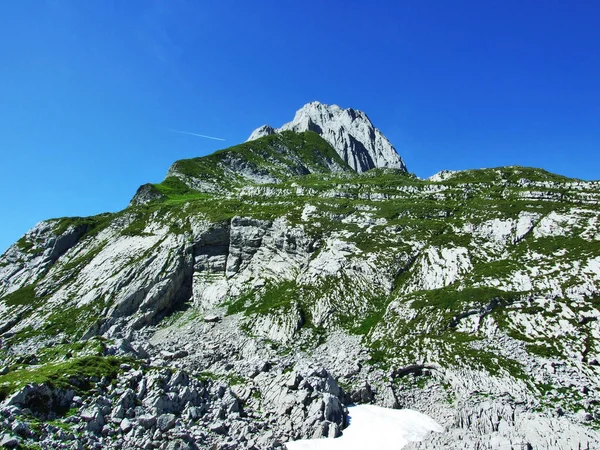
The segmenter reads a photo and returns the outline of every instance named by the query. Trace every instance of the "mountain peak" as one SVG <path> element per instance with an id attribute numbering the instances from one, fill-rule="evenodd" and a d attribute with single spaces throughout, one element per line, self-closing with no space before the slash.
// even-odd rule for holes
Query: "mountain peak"
<path id="1" fill-rule="evenodd" d="M 344 109 L 337 105 L 329 105 L 314 101 L 306 104 L 296 112 L 293 120 L 276 129 L 268 125 L 264 125 L 253 131 L 248 141 L 254 140 L 264 136 L 288 130 L 299 132 L 311 130 L 319 134 L 332 146 L 347 164 L 359 173 L 377 167 L 397 168 L 406 171 L 406 167 L 403 161 L 387 138 L 376 128 L 364 112 L 350 108 Z"/>

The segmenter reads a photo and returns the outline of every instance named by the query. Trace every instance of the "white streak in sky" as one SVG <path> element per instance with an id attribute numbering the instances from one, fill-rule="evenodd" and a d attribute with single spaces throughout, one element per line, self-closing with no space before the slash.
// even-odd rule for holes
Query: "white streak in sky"
<path id="1" fill-rule="evenodd" d="M 183 134 L 199 137 L 215 140 L 221 141 L 225 141 L 225 139 L 195 133 L 184 131 L 172 129 L 168 129 L 169 131 L 178 133 Z"/>

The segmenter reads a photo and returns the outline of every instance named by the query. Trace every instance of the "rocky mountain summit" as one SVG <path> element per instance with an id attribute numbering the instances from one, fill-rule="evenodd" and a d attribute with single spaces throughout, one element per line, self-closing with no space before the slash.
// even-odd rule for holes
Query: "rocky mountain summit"
<path id="1" fill-rule="evenodd" d="M 52 219 L 37 224 L 0 257 L 0 445 L 8 448 L 283 449 L 289 440 L 339 437 L 347 426 L 348 404 L 370 403 L 391 408 L 410 408 L 430 416 L 445 428 L 408 448 L 567 449 L 600 447 L 600 185 L 519 166 L 442 173 L 423 181 L 398 168 L 376 168 L 358 173 L 318 132 L 285 130 L 203 157 L 174 162 L 163 182 L 143 185 L 125 210 L 96 216 Z"/>
<path id="2" fill-rule="evenodd" d="M 276 129 L 268 125 L 264 125 L 253 131 L 248 141 L 252 141 L 264 136 L 270 135 L 284 131 L 291 131 L 298 132 L 311 131 L 315 132 L 325 139 L 351 168 L 359 173 L 375 168 L 393 168 L 406 171 L 406 167 L 402 159 L 388 140 L 372 123 L 365 113 L 351 108 L 343 109 L 336 105 L 326 105 L 316 101 L 307 104 L 297 111 L 293 120 Z"/>

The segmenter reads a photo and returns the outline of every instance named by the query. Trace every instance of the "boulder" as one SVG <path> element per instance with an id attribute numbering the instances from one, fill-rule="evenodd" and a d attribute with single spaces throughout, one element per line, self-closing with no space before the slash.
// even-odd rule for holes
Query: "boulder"
<path id="1" fill-rule="evenodd" d="M 324 408 L 324 412 L 323 410 L 325 420 L 342 425 L 343 425 L 345 421 L 346 413 L 345 409 L 339 398 L 330 394 L 323 394 Z"/>
<path id="2" fill-rule="evenodd" d="M 213 323 L 218 322 L 222 319 L 221 318 L 219 315 L 215 314 L 209 314 L 204 317 L 204 321 L 208 323 Z"/>
<path id="3" fill-rule="evenodd" d="M 157 420 L 156 416 L 150 415 L 143 415 L 136 418 L 139 425 L 143 427 L 145 429 L 149 429 L 155 426 L 157 422 Z"/>
<path id="4" fill-rule="evenodd" d="M 367 381 L 361 387 L 353 391 L 350 396 L 352 402 L 357 403 L 369 403 L 373 402 L 374 398 L 374 394 L 370 385 Z"/>
<path id="5" fill-rule="evenodd" d="M 28 437 L 31 433 L 30 427 L 27 423 L 17 420 L 16 419 L 13 423 L 11 428 L 13 432 L 19 436 L 24 437 Z"/>
<path id="6" fill-rule="evenodd" d="M 162 432 L 165 432 L 175 427 L 177 417 L 173 414 L 163 414 L 158 417 L 157 421 L 157 425 L 158 429 Z"/>
<path id="7" fill-rule="evenodd" d="M 96 433 L 100 433 L 105 423 L 103 415 L 100 406 L 93 406 L 84 409 L 80 415 L 81 419 L 87 422 L 86 429 L 91 432 Z"/>
<path id="8" fill-rule="evenodd" d="M 121 431 L 125 434 L 129 432 L 133 427 L 133 425 L 131 421 L 128 419 L 126 418 L 122 420 L 119 427 Z"/>
<path id="9" fill-rule="evenodd" d="M 12 449 L 17 448 L 20 446 L 20 442 L 18 438 L 14 436 L 8 434 L 4 434 L 0 436 L 0 446 L 1 448 Z"/>
<path id="10" fill-rule="evenodd" d="M 67 390 L 55 388 L 47 384 L 31 384 L 25 386 L 13 394 L 5 401 L 5 405 L 9 406 L 11 405 L 29 409 L 37 413 L 46 414 L 53 411 L 55 412 L 68 409 L 74 396 L 74 391 L 69 389 Z"/>

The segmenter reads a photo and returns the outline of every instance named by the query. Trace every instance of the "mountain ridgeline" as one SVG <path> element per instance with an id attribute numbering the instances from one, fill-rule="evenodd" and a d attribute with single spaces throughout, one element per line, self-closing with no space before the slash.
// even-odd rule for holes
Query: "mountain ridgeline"
<path id="1" fill-rule="evenodd" d="M 280 134 L 269 136 L 251 143 L 246 143 L 216 152 L 209 156 L 177 161 L 170 168 L 164 181 L 159 184 L 146 184 L 141 187 L 132 201 L 133 205 L 142 204 L 148 201 L 193 193 L 227 193 L 234 189 L 249 184 L 279 183 L 294 176 L 329 173 L 352 172 L 351 168 L 345 163 L 333 148 L 316 133 L 309 131 L 298 133 L 287 131 Z"/>
<path id="2" fill-rule="evenodd" d="M 403 161 L 387 138 L 376 128 L 365 113 L 351 108 L 343 109 L 336 105 L 326 105 L 319 102 L 310 102 L 297 111 L 293 120 L 276 129 L 268 125 L 264 125 L 253 131 L 248 142 L 264 136 L 287 131 L 301 132 L 308 131 L 314 131 L 323 137 L 338 153 L 343 160 L 354 170 L 359 173 L 378 167 L 393 168 L 406 171 L 406 167 Z"/>
<path id="3" fill-rule="evenodd" d="M 162 183 L 142 185 L 125 210 L 91 217 L 51 219 L 37 224 L 0 257 L 0 413 L 7 419 L 0 423 L 2 445 L 56 448 L 60 445 L 113 448 L 283 448 L 286 441 L 314 437 L 335 437 L 343 433 L 350 403 L 372 403 L 393 408 L 412 408 L 431 416 L 446 428 L 409 448 L 573 448 L 600 445 L 600 205 L 600 184 L 563 177 L 539 169 L 514 166 L 479 170 L 443 171 L 425 181 L 410 174 L 391 145 L 362 112 L 312 102 L 300 110 L 293 121 L 279 129 L 266 126 L 255 131 L 248 142 L 203 157 L 174 162 Z"/>

